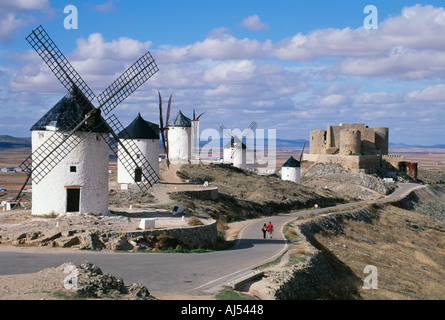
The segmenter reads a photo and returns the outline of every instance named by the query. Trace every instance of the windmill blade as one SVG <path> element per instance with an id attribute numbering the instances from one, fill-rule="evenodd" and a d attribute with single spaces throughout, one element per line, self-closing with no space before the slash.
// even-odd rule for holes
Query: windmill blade
<path id="1" fill-rule="evenodd" d="M 87 101 L 92 101 L 95 97 L 93 92 L 72 66 L 46 32 L 42 26 L 39 26 L 35 31 L 34 29 L 26 39 L 48 66 L 65 88 L 70 92 L 76 88 L 83 94 Z"/>
<path id="2" fill-rule="evenodd" d="M 74 135 L 74 132 L 78 131 L 78 128 L 90 119 L 94 114 L 90 114 L 80 124 L 76 121 L 70 126 L 73 128 L 71 132 L 55 132 L 26 159 L 21 163 L 20 168 L 27 173 L 29 178 L 31 178 L 33 182 L 37 184 L 45 178 L 47 174 L 53 170 L 60 162 L 68 156 L 70 152 L 80 144 L 89 134 L 93 132 L 95 128 L 95 124 L 92 124 L 82 135 Z"/>
<path id="3" fill-rule="evenodd" d="M 207 112 L 204 112 L 200 114 L 197 118 L 198 121 L 201 117 L 201 116 L 205 114 Z"/>
<path id="4" fill-rule="evenodd" d="M 159 70 L 150 52 L 148 52 L 144 55 L 129 68 L 105 90 L 97 98 L 100 104 L 98 108 L 103 110 L 104 115 L 107 115 L 118 105 L 149 79 Z"/>
<path id="5" fill-rule="evenodd" d="M 171 107 L 172 99 L 172 95 L 170 95 L 167 108 L 167 113 L 166 122 L 168 128 L 168 125 L 170 117 Z"/>
<path id="6" fill-rule="evenodd" d="M 257 123 L 254 121 L 249 125 L 248 129 L 246 129 L 243 133 L 243 139 L 245 139 L 250 136 L 257 127 Z"/>
<path id="7" fill-rule="evenodd" d="M 110 148 L 117 157 L 127 171 L 133 178 L 143 193 L 146 193 L 154 184 L 158 183 L 160 179 L 149 162 L 138 147 L 134 140 L 124 138 L 129 136 L 123 126 L 114 114 L 108 118 L 106 122 L 109 126 L 110 134 L 101 134 Z M 142 184 L 135 180 L 134 171 L 140 168 L 143 179 Z M 119 138 L 116 133 L 121 131 L 123 138 Z M 121 141 L 125 139 L 125 142 Z"/>
<path id="8" fill-rule="evenodd" d="M 306 145 L 307 141 L 305 141 L 302 151 L 300 157 L 300 162 L 302 162 L 303 155 Z"/>
<path id="9" fill-rule="evenodd" d="M 234 138 L 234 137 L 230 129 L 229 129 L 223 125 L 221 125 L 219 130 L 224 134 L 222 135 L 228 136 L 226 137 Z"/>
<path id="10" fill-rule="evenodd" d="M 162 101 L 162 98 L 160 93 L 158 90 L 159 100 L 159 105 L 160 123 L 160 130 L 163 143 L 164 149 L 165 150 L 166 150 L 165 135 L 164 131 L 165 129 L 163 119 Z"/>
<path id="11" fill-rule="evenodd" d="M 194 108 L 193 113 L 193 120 L 195 121 L 199 121 L 200 117 L 204 114 L 207 112 L 205 112 L 201 113 L 197 118 L 196 116 L 196 112 Z"/>
<path id="12" fill-rule="evenodd" d="M 168 140 L 169 123 L 171 108 L 172 99 L 172 95 L 170 95 L 167 108 L 166 123 L 165 139 L 166 143 L 166 160 L 168 168 L 170 167 L 169 152 L 169 138 Z"/>
<path id="13" fill-rule="evenodd" d="M 166 139 L 168 127 L 168 122 L 164 125 L 163 115 L 162 98 L 160 93 L 158 90 L 159 99 L 159 103 L 160 123 L 160 131 L 162 140 L 168 168 L 169 168 L 170 165 L 168 157 L 168 153 L 167 138 Z"/>

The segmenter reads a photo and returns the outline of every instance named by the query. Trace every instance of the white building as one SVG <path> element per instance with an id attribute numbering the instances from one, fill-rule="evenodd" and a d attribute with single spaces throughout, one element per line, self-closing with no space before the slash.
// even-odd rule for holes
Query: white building
<path id="1" fill-rule="evenodd" d="M 129 126 L 125 128 L 125 134 L 122 132 L 117 135 L 124 146 L 128 145 L 127 140 L 131 139 L 137 146 L 141 154 L 137 154 L 131 155 L 137 159 L 142 156 L 146 158 L 157 175 L 159 176 L 159 136 L 160 130 L 158 125 L 144 120 L 140 114 L 139 114 Z M 126 169 L 119 156 L 118 161 L 118 173 L 117 182 L 123 184 L 129 184 L 137 182 L 143 182 L 143 176 L 150 176 L 150 173 L 147 172 L 143 174 L 133 163 L 131 167 L 127 168 Z M 123 151 L 121 145 L 119 145 L 118 153 L 120 156 Z"/>
<path id="2" fill-rule="evenodd" d="M 192 141 L 191 119 L 183 115 L 180 110 L 177 115 L 173 120 L 168 123 L 168 138 L 169 160 L 172 164 L 184 163 L 188 163 L 190 161 L 192 154 Z"/>
<path id="3" fill-rule="evenodd" d="M 231 141 L 225 145 L 223 152 L 223 163 L 227 164 L 231 164 L 236 167 L 243 169 L 247 169 L 247 149 L 246 144 L 242 143 L 236 136 L 231 138 Z"/>
<path id="4" fill-rule="evenodd" d="M 298 184 L 302 183 L 301 182 L 301 176 L 300 178 L 301 172 L 301 166 L 300 162 L 295 159 L 294 157 L 291 157 L 283 164 L 281 172 L 282 176 L 282 180 L 285 180 L 294 182 Z"/>
<path id="5" fill-rule="evenodd" d="M 97 117 L 93 125 L 96 129 L 89 133 L 90 129 L 85 126 L 81 127 L 73 136 L 83 139 L 73 150 L 38 183 L 33 182 L 32 195 L 32 215 L 41 215 L 75 213 L 80 213 L 100 215 L 108 213 L 108 173 L 109 149 L 101 134 L 109 132 L 107 128 Z M 79 95 L 70 93 L 62 99 L 31 128 L 32 134 L 32 145 L 33 153 L 50 137 L 55 134 L 67 134 L 71 123 L 75 122 L 79 123 L 93 107 Z M 40 160 L 33 157 L 33 177 L 46 168 L 36 167 Z M 64 148 L 63 144 L 60 148 Z"/>

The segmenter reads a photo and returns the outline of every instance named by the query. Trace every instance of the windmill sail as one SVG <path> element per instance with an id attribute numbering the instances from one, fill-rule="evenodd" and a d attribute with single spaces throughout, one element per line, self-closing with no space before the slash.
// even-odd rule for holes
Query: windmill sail
<path id="1" fill-rule="evenodd" d="M 113 134 L 109 135 L 102 135 L 113 152 L 119 159 L 131 177 L 134 171 L 133 168 L 139 168 L 143 178 L 141 182 L 147 183 L 149 185 L 137 183 L 143 192 L 147 192 L 150 187 L 159 182 L 159 177 L 149 162 L 142 154 L 143 154 L 135 142 L 131 139 L 125 139 L 125 138 L 130 136 L 114 114 L 107 119 L 107 123 L 111 126 L 114 132 L 119 132 L 122 138 L 126 140 L 124 144 L 118 136 Z M 121 151 L 119 151 L 119 144 L 121 147 Z"/>
<path id="2" fill-rule="evenodd" d="M 118 125 L 115 117 L 109 125 L 101 115 L 101 107 L 108 114 L 159 70 L 149 51 L 129 68 L 98 97 L 100 105 L 97 109 L 91 102 L 96 96 L 68 61 L 43 28 L 39 25 L 26 39 L 48 66 L 62 84 L 75 99 L 76 109 L 82 116 L 72 118 L 70 123 L 65 119 L 59 123 L 60 118 L 56 123 L 51 137 L 47 140 L 24 161 L 21 166 L 29 174 L 26 182 L 32 177 L 33 183 L 38 183 L 62 161 L 77 146 L 91 133 L 94 132 L 111 135 L 114 139 L 120 143 L 114 130 Z M 157 175 L 150 171 L 150 167 L 147 167 L 146 181 L 150 186 L 158 181 Z M 135 151 L 131 148 L 122 148 L 128 153 Z M 136 161 L 130 153 L 128 156 L 132 163 Z M 139 163 L 140 167 L 144 167 L 145 163 Z M 141 190 L 146 191 L 140 183 Z M 114 143 L 109 143 L 110 147 Z M 77 134 L 80 130 L 81 134 Z"/>
<path id="3" fill-rule="evenodd" d="M 70 92 L 76 88 L 85 96 L 85 100 L 88 101 L 94 100 L 95 96 L 93 92 L 72 66 L 46 32 L 42 26 L 39 26 L 35 31 L 34 29 L 26 39 L 35 50 L 66 89 Z"/>
<path id="4" fill-rule="evenodd" d="M 159 70 L 150 52 L 148 52 L 144 55 L 129 68 L 105 90 L 97 98 L 100 104 L 99 109 L 103 109 L 104 114 L 107 115 L 117 106 L 149 79 Z"/>

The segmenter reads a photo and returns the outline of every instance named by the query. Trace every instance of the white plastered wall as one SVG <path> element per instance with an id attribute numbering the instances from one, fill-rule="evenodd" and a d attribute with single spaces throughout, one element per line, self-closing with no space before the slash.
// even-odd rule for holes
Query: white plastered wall
<path id="1" fill-rule="evenodd" d="M 92 133 L 85 137 L 86 133 L 78 133 L 76 134 L 86 138 L 73 150 L 54 168 L 38 183 L 33 182 L 32 191 L 32 215 L 64 214 L 67 213 L 67 189 L 80 189 L 80 197 L 79 212 L 87 214 L 108 214 L 108 163 L 109 157 L 108 146 L 100 134 Z M 34 131 L 32 134 L 32 144 L 33 152 L 47 139 L 53 134 L 61 134 L 57 132 L 45 131 Z M 71 167 L 75 167 L 77 172 L 71 172 Z"/>
<path id="2" fill-rule="evenodd" d="M 159 176 L 159 140 L 153 139 L 134 139 L 133 141 L 137 146 L 139 150 L 142 154 L 147 160 L 150 164 L 157 175 Z M 125 184 L 130 184 L 136 182 L 134 181 L 136 165 L 132 164 L 129 168 L 126 169 L 122 162 L 118 158 L 118 183 Z M 122 147 L 119 144 L 118 154 L 120 155 L 122 151 Z M 125 140 L 121 140 L 124 146 L 128 145 L 128 142 Z M 137 158 L 138 155 L 132 155 Z M 127 169 L 129 169 L 131 173 L 129 173 Z M 148 173 L 143 173 L 148 176 Z"/>
<path id="3" fill-rule="evenodd" d="M 291 167 L 283 167 L 282 170 L 282 180 L 291 181 L 300 184 L 301 180 L 300 176 L 301 174 L 301 168 Z"/>
<path id="4" fill-rule="evenodd" d="M 247 169 L 247 150 L 243 148 L 234 148 L 233 162 L 233 166 L 239 168 L 243 169 Z"/>
<path id="5" fill-rule="evenodd" d="M 170 127 L 168 130 L 168 137 L 169 159 L 172 164 L 178 163 L 188 163 L 191 157 L 191 127 Z"/>

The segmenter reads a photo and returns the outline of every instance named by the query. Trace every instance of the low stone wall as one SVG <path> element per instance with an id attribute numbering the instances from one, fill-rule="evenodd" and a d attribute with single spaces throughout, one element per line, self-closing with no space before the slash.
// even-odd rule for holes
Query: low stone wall
<path id="1" fill-rule="evenodd" d="M 188 221 L 183 221 L 179 218 L 175 221 L 168 222 L 174 219 L 157 219 L 156 228 L 145 230 L 137 229 L 141 218 L 120 216 L 65 216 L 54 219 L 38 219 L 30 220 L 22 224 L 14 224 L 7 228 L 0 228 L 0 244 L 16 246 L 44 246 L 90 250 L 121 250 L 125 251 L 148 250 L 156 249 L 161 250 L 181 248 L 188 249 L 214 249 L 218 237 L 217 222 L 211 219 L 198 218 L 202 225 L 188 225 Z"/>
<path id="2" fill-rule="evenodd" d="M 210 223 L 212 224 L 184 228 L 170 229 L 149 230 L 143 231 L 127 232 L 126 236 L 129 242 L 138 240 L 154 238 L 158 238 L 162 234 L 176 238 L 181 246 L 190 249 L 198 249 L 213 248 L 216 243 L 217 237 L 217 222 Z"/>

